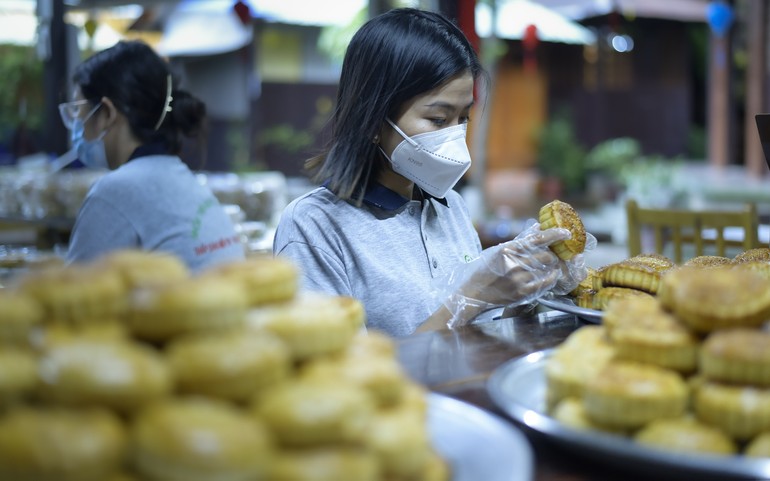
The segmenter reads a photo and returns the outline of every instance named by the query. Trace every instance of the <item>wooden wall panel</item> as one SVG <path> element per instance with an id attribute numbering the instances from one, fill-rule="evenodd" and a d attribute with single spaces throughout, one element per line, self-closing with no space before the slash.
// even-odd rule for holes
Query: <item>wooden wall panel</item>
<path id="1" fill-rule="evenodd" d="M 508 169 L 525 168 L 534 167 L 537 150 L 536 135 L 546 119 L 547 111 L 547 84 L 543 72 L 524 72 L 519 65 L 504 65 L 498 68 L 492 97 L 488 99 L 491 118 L 489 128 L 487 166 L 490 171 Z"/>

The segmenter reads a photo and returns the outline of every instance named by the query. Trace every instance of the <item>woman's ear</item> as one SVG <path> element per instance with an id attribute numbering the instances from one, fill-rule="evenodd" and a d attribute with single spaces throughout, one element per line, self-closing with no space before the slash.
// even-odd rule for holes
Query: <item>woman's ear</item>
<path id="1" fill-rule="evenodd" d="M 102 113 L 104 120 L 103 130 L 112 126 L 116 123 L 118 119 L 119 113 L 117 109 L 114 105 L 112 101 L 107 97 L 102 97 L 101 100 L 103 112 Z"/>
<path id="2" fill-rule="evenodd" d="M 387 129 L 391 128 L 390 127 L 386 122 L 383 122 L 378 133 L 372 141 L 376 144 L 381 144 L 387 137 L 388 133 Z"/>

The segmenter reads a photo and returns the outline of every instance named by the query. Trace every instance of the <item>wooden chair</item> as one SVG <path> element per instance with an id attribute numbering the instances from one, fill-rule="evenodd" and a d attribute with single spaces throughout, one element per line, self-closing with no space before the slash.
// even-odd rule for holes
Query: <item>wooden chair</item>
<path id="1" fill-rule="evenodd" d="M 704 255 L 713 255 L 726 256 L 728 247 L 734 247 L 743 251 L 761 246 L 758 239 L 758 216 L 755 204 L 745 204 L 741 210 L 686 210 L 655 208 L 640 208 L 635 200 L 629 199 L 626 204 L 629 255 L 634 256 L 642 253 L 642 234 L 645 229 L 653 229 L 655 242 L 654 253 L 665 254 L 664 249 L 669 244 L 673 245 L 673 260 L 678 264 L 683 261 L 683 247 L 689 245 L 694 246 L 694 253 L 688 257 Z M 726 228 L 740 228 L 742 236 L 725 236 Z"/>

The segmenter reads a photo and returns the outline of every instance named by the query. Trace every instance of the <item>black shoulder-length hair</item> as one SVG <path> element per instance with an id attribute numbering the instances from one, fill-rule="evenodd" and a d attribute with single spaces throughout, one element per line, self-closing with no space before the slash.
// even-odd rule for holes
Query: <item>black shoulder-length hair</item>
<path id="1" fill-rule="evenodd" d="M 374 141 L 387 117 L 393 117 L 401 105 L 418 95 L 434 89 L 459 74 L 470 72 L 475 80 L 484 72 L 472 46 L 461 30 L 445 17 L 438 13 L 410 8 L 392 9 L 367 21 L 354 35 L 346 51 L 339 82 L 336 107 L 333 118 L 332 138 L 325 152 L 307 162 L 306 166 L 314 175 L 315 181 L 322 182 L 340 198 L 360 202 L 368 183 L 379 174 L 387 161 L 378 151 L 378 146 Z"/>
<path id="2" fill-rule="evenodd" d="M 179 87 L 178 80 L 171 71 L 168 64 L 146 43 L 136 40 L 118 42 L 113 46 L 95 54 L 76 67 L 73 78 L 85 98 L 95 107 L 103 96 L 109 98 L 119 112 L 126 116 L 132 132 L 142 144 L 162 142 L 170 153 L 178 154 L 181 149 L 182 136 L 197 137 L 201 141 L 204 134 L 206 117 L 206 108 L 203 102 Z M 167 104 L 169 78 L 171 82 L 171 103 Z M 164 113 L 165 107 L 170 107 L 170 111 Z"/>

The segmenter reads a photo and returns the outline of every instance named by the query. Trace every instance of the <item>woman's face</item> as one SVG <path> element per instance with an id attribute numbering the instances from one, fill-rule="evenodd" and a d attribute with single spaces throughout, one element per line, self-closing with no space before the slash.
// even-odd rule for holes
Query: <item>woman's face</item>
<path id="1" fill-rule="evenodd" d="M 473 96 L 474 80 L 470 71 L 454 77 L 435 89 L 419 95 L 408 101 L 400 108 L 396 118 L 390 119 L 409 137 L 419 134 L 434 131 L 468 122 L 470 111 L 474 101 Z M 380 137 L 380 145 L 389 158 L 397 146 L 404 140 L 402 136 L 392 128 L 389 124 L 385 123 L 381 130 Z"/>
<path id="2" fill-rule="evenodd" d="M 80 118 L 84 121 L 83 128 L 83 138 L 89 141 L 97 139 L 101 135 L 103 135 L 102 140 L 104 144 L 106 159 L 108 164 L 111 169 L 117 168 L 120 164 L 115 161 L 119 158 L 118 151 L 118 138 L 115 133 L 116 119 L 117 115 L 113 105 L 108 98 L 102 98 L 100 102 L 95 106 L 90 102 L 83 105 L 78 113 Z M 74 100 L 85 100 L 80 88 L 77 88 L 74 96 Z"/>
<path id="3" fill-rule="evenodd" d="M 98 106 L 88 119 L 85 119 L 92 110 L 96 107 L 89 102 L 81 106 L 79 110 L 79 117 L 86 122 L 82 125 L 84 126 L 84 138 L 87 140 L 93 140 L 100 134 L 102 129 L 101 124 L 101 120 L 100 110 L 104 107 L 101 105 Z M 73 100 L 78 101 L 86 100 L 79 87 L 77 88 L 73 97 Z"/>

